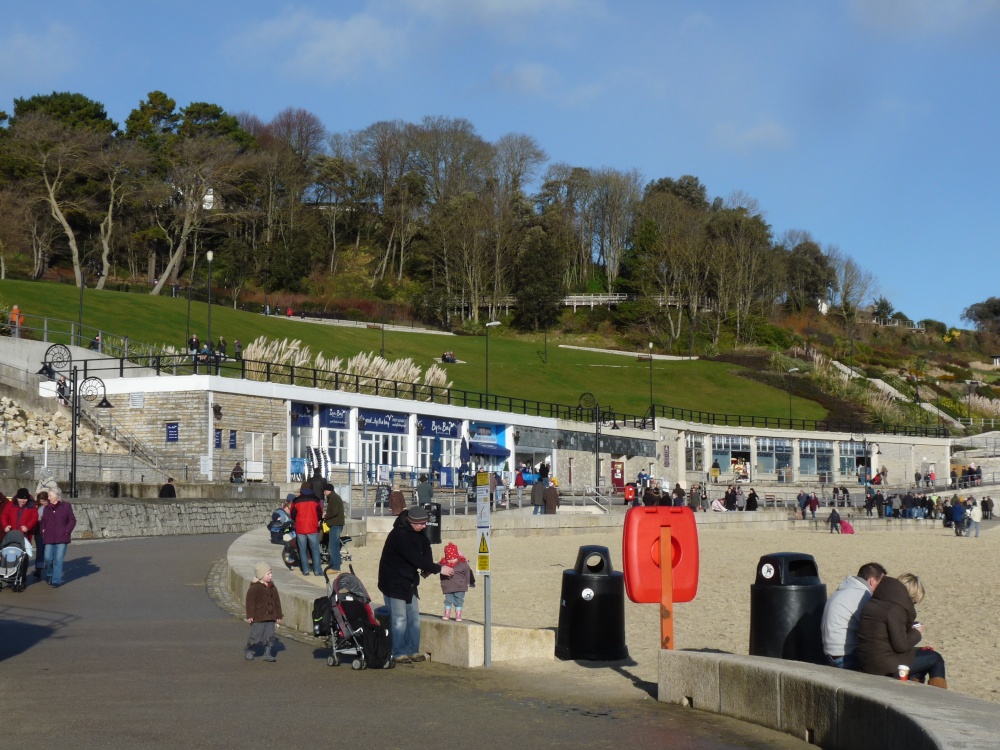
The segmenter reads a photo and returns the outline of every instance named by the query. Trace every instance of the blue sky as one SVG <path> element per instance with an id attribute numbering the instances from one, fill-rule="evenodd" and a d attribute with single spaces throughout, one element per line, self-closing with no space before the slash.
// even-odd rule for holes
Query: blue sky
<path id="1" fill-rule="evenodd" d="M 10 110 L 14 97 L 73 90 L 102 102 L 119 123 L 151 90 L 163 90 L 183 105 L 193 101 L 216 102 L 231 112 L 249 111 L 266 120 L 289 105 L 311 110 L 332 133 L 358 129 L 385 118 L 418 121 L 426 114 L 468 118 L 488 140 L 513 131 L 533 135 L 553 161 L 588 167 L 636 168 L 648 179 L 694 173 L 714 196 L 740 191 L 757 199 L 777 237 L 789 229 L 808 230 L 822 246 L 836 245 L 878 276 L 882 292 L 906 315 L 957 324 L 965 306 L 1000 293 L 992 269 L 1000 230 L 996 191 L 1000 151 L 1000 0 L 715 0 L 375 0 L 273 3 L 240 1 L 150 3 L 113 0 L 65 0 L 55 3 L 6 3 L 0 32 L 0 109 Z"/>

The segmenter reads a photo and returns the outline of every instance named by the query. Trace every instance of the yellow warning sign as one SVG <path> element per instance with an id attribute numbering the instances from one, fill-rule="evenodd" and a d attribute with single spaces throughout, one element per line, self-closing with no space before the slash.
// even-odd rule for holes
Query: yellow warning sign
<path id="1" fill-rule="evenodd" d="M 487 575 L 490 575 L 490 547 L 489 530 L 479 529 L 479 539 L 477 559 L 477 567 L 476 572 Z"/>

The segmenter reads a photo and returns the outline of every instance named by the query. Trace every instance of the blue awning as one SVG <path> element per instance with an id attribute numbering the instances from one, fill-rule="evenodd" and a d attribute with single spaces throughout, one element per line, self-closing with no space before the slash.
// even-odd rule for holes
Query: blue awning
<path id="1" fill-rule="evenodd" d="M 489 443 L 480 443 L 473 440 L 469 446 L 469 451 L 471 455 L 475 455 L 497 457 L 509 457 L 510 451 L 504 447 Z"/>

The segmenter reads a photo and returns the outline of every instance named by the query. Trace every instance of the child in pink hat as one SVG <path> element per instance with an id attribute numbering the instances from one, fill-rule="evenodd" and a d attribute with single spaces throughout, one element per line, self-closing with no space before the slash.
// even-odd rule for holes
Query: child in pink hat
<path id="1" fill-rule="evenodd" d="M 471 587 L 475 587 L 475 578 L 466 558 L 461 555 L 456 544 L 448 543 L 445 548 L 444 557 L 441 561 L 440 565 L 446 565 L 453 568 L 454 574 L 450 577 L 441 577 L 442 592 L 445 596 L 445 610 L 442 620 L 451 620 L 451 613 L 454 608 L 456 622 L 462 621 L 462 611 L 466 592 Z"/>

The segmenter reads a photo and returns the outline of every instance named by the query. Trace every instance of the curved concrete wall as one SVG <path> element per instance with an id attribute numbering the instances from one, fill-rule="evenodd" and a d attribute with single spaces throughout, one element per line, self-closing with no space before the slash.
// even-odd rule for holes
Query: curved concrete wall
<path id="1" fill-rule="evenodd" d="M 319 579 L 307 578 L 289 571 L 277 561 L 280 548 L 271 544 L 266 530 L 260 529 L 244 534 L 229 549 L 227 555 L 227 579 L 230 590 L 239 601 L 243 602 L 253 576 L 253 565 L 259 561 L 270 561 L 281 599 L 285 625 L 303 633 L 312 634 L 312 608 L 314 599 L 325 595 L 325 588 L 316 584 Z M 421 649 L 434 661 L 458 667 L 478 667 L 484 665 L 484 625 L 467 619 L 461 623 L 443 622 L 437 614 L 421 616 Z M 492 625 L 491 659 L 496 662 L 527 658 L 554 659 L 555 630 L 517 628 Z M 345 533 L 364 544 L 365 540 L 364 521 L 351 521 L 345 526 Z M 373 600 L 373 609 L 383 605 L 383 597 L 377 590 L 376 581 L 364 580 L 364 584 Z"/>
<path id="2" fill-rule="evenodd" d="M 997 748 L 1000 731 L 997 705 L 945 690 L 816 665 L 760 657 L 738 656 L 720 652 L 660 651 L 658 700 L 684 705 L 781 731 L 830 750 L 920 750 L 962 748 L 969 750 Z"/>

